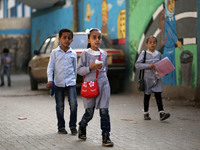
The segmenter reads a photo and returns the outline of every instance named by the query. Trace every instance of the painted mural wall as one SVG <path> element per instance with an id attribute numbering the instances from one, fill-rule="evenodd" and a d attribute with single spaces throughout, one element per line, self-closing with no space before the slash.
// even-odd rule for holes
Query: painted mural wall
<path id="1" fill-rule="evenodd" d="M 89 28 L 99 28 L 102 32 L 104 36 L 111 40 L 114 39 L 125 39 L 126 14 L 125 9 L 125 0 L 87 0 L 83 0 L 79 2 L 79 29 L 80 31 L 84 31 Z"/>
<path id="2" fill-rule="evenodd" d="M 134 64 L 136 60 L 138 55 L 142 50 L 146 50 L 145 43 L 147 38 L 151 35 L 155 36 L 158 40 L 158 44 L 157 48 L 163 55 L 163 57 L 168 57 L 171 61 L 175 67 L 175 70 L 163 78 L 163 84 L 168 85 L 180 85 L 185 86 L 196 87 L 197 81 L 197 0 L 190 1 L 184 0 L 179 1 L 175 0 L 129 0 L 129 39 L 130 63 L 130 69 L 131 71 L 129 77 L 130 80 L 136 80 L 137 71 L 134 70 Z"/>
<path id="3" fill-rule="evenodd" d="M 84 31 L 89 28 L 99 28 L 106 37 L 110 40 L 114 40 L 121 43 L 119 44 L 125 44 L 125 28 L 126 24 L 125 15 L 125 0 L 114 0 L 116 1 L 110 0 L 78 0 L 78 31 Z M 73 30 L 73 5 L 72 0 L 66 0 L 66 5 L 63 7 L 40 11 L 33 13 L 31 19 L 31 38 L 32 36 L 31 44 L 32 54 L 35 49 L 39 49 L 40 46 L 45 38 L 50 35 L 57 33 L 62 28 L 68 28 Z"/>
<path id="4" fill-rule="evenodd" d="M 78 31 L 81 32 L 85 32 L 86 29 L 95 28 L 99 28 L 104 36 L 115 46 L 119 49 L 125 50 L 126 16 L 125 6 L 126 2 L 125 0 L 78 0 L 78 7 L 77 11 L 78 15 L 76 15 L 73 14 L 75 10 L 73 6 L 76 6 L 72 3 L 76 1 L 70 0 L 66 0 L 66 4 L 62 7 L 55 7 L 39 11 L 32 13 L 31 20 L 31 43 L 32 57 L 34 54 L 34 50 L 39 50 L 42 43 L 47 36 L 58 33 L 60 29 L 64 28 L 68 28 L 74 31 L 73 29 L 76 24 L 73 19 L 78 16 Z M 116 89 L 120 87 L 115 87 Z"/>

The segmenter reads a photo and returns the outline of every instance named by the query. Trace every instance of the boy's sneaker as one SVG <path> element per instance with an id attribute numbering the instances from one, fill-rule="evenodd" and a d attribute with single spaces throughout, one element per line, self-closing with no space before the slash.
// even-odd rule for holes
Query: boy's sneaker
<path id="1" fill-rule="evenodd" d="M 151 120 L 150 115 L 149 117 L 149 113 L 145 113 L 147 114 L 144 114 L 144 120 Z"/>
<path id="2" fill-rule="evenodd" d="M 166 119 L 170 117 L 170 114 L 169 113 L 161 112 L 160 113 L 160 121 L 166 120 Z"/>
<path id="3" fill-rule="evenodd" d="M 113 147 L 114 143 L 110 140 L 109 136 L 103 136 L 102 139 L 102 146 L 109 147 Z"/>
<path id="4" fill-rule="evenodd" d="M 67 131 L 64 129 L 59 129 L 58 132 L 58 134 L 67 134 Z"/>
<path id="5" fill-rule="evenodd" d="M 78 134 L 77 133 L 77 129 L 75 128 L 73 128 L 69 129 L 71 130 L 71 134 L 74 135 Z"/>
<path id="6" fill-rule="evenodd" d="M 86 127 L 80 127 L 79 125 L 78 134 L 78 138 L 82 140 L 86 140 L 87 139 L 86 134 Z"/>

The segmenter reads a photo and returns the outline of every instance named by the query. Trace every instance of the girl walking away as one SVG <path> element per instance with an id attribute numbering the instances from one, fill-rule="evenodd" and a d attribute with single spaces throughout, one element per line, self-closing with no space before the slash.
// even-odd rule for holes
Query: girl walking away
<path id="1" fill-rule="evenodd" d="M 96 28 L 92 28 L 92 29 L 86 31 L 88 35 L 88 43 L 87 50 L 83 51 L 83 52 L 79 61 L 77 69 L 77 73 L 82 76 L 85 76 L 84 82 L 93 81 L 96 79 L 96 70 L 98 69 L 99 71 L 97 79 L 97 81 L 99 89 L 99 94 L 97 97 L 91 98 L 83 98 L 84 108 L 85 106 L 85 112 L 80 122 L 79 121 L 78 137 L 79 139 L 86 140 L 86 125 L 87 127 L 89 121 L 93 118 L 94 110 L 94 108 L 99 109 L 101 125 L 102 135 L 102 146 L 111 147 L 115 144 L 111 141 L 109 137 L 110 135 L 110 124 L 109 107 L 110 93 L 110 89 L 109 82 L 107 76 L 107 53 L 99 48 L 100 45 L 102 40 L 101 32 L 100 30 Z M 102 63 L 95 63 L 99 58 L 99 54 L 101 59 Z"/>
<path id="2" fill-rule="evenodd" d="M 157 78 L 153 72 L 153 71 L 151 70 L 155 68 L 154 64 L 162 59 L 161 53 L 155 49 L 157 45 L 157 40 L 155 37 L 151 36 L 147 38 L 146 43 L 147 48 L 146 53 L 145 63 L 143 63 L 144 58 L 145 54 L 145 51 L 142 51 L 137 60 L 135 66 L 138 69 L 143 69 L 145 70 L 144 73 L 145 89 L 144 94 L 144 120 L 151 120 L 149 113 L 149 104 L 151 93 L 154 93 L 155 95 L 156 100 L 158 108 L 158 110 L 160 114 L 160 121 L 162 121 L 170 117 L 170 114 L 164 112 L 161 94 L 162 92 L 162 83 L 161 79 L 157 79 Z"/>

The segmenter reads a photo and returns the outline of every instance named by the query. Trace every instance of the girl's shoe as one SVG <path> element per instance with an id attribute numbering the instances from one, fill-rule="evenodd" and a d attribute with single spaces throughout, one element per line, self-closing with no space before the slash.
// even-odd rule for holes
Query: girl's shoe
<path id="1" fill-rule="evenodd" d="M 73 135 L 77 135 L 77 130 L 78 129 L 74 128 L 69 129 L 71 130 L 71 134 Z"/>
<path id="2" fill-rule="evenodd" d="M 161 112 L 160 113 L 160 121 L 166 120 L 166 119 L 170 117 L 170 114 L 169 113 Z"/>
<path id="3" fill-rule="evenodd" d="M 102 139 L 102 146 L 109 147 L 113 147 L 114 143 L 110 140 L 109 136 L 103 136 Z"/>
<path id="4" fill-rule="evenodd" d="M 64 129 L 59 129 L 58 132 L 58 134 L 67 134 L 67 131 Z"/>
<path id="5" fill-rule="evenodd" d="M 87 139 L 86 134 L 86 127 L 80 127 L 79 125 L 78 134 L 78 138 L 82 140 L 86 140 Z"/>
<path id="6" fill-rule="evenodd" d="M 147 114 L 144 114 L 144 120 L 151 120 L 150 115 L 149 117 L 149 113 L 145 113 Z"/>

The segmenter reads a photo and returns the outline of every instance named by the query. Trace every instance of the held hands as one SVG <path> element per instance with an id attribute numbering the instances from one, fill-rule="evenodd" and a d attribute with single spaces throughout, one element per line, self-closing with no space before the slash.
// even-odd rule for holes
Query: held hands
<path id="1" fill-rule="evenodd" d="M 152 69 L 156 68 L 155 67 L 154 64 L 149 64 L 149 68 Z"/>
<path id="2" fill-rule="evenodd" d="M 103 65 L 103 63 L 98 64 L 97 65 L 94 61 L 89 67 L 90 70 L 101 69 Z"/>
<path id="3" fill-rule="evenodd" d="M 49 89 L 50 89 L 52 85 L 52 81 L 50 81 L 46 84 L 46 88 Z"/>

